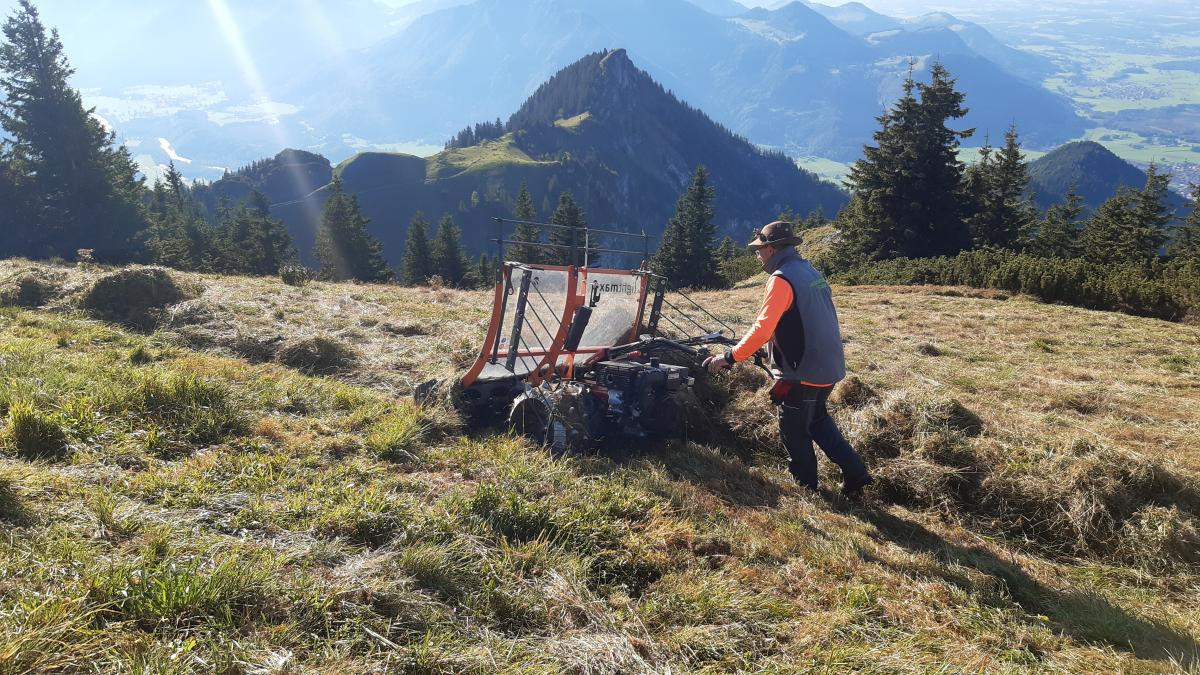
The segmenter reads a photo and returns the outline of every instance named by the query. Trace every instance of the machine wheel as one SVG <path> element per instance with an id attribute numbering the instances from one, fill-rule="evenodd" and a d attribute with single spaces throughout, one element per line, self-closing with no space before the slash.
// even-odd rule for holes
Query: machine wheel
<path id="1" fill-rule="evenodd" d="M 586 450 L 591 444 L 587 414 L 581 394 L 559 390 L 551 392 L 535 389 L 521 394 L 514 401 L 509 414 L 509 422 L 514 431 L 550 448 L 555 454 L 575 454 Z"/>

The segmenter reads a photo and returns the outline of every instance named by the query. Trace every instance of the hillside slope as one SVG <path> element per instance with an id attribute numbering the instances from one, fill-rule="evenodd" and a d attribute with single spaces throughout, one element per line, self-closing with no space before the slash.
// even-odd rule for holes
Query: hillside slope
<path id="1" fill-rule="evenodd" d="M 297 290 L 272 280 L 176 274 L 187 299 L 163 313 L 159 329 L 143 334 L 100 323 L 74 310 L 92 281 L 109 271 L 0 261 L 0 295 L 16 275 L 43 279 L 43 308 L 0 308 L 0 401 L 0 519 L 8 531 L 0 543 L 0 665 L 11 671 L 66 670 L 374 672 L 608 672 L 845 670 L 1164 671 L 1195 667 L 1200 656 L 1200 561 L 1194 558 L 1200 503 L 1200 452 L 1193 440 L 1200 417 L 1200 329 L 953 288 L 836 288 L 851 371 L 881 398 L 842 389 L 835 413 L 882 480 L 864 505 L 796 494 L 777 455 L 757 377 L 747 370 L 722 383 L 736 398 L 714 412 L 731 426 L 728 443 L 694 439 L 654 448 L 561 460 L 499 432 L 463 435 L 450 412 L 398 399 L 413 381 L 458 370 L 483 331 L 486 293 L 315 283 Z M 319 333 L 350 350 L 324 378 L 300 373 L 290 347 Z M 751 287 L 699 296 L 742 326 L 751 319 L 761 290 Z M 33 460 L 26 448 L 59 438 L 69 444 Z"/>
<path id="2" fill-rule="evenodd" d="M 1065 200 L 1067 193 L 1073 186 L 1090 211 L 1115 194 L 1121 186 L 1140 190 L 1146 183 L 1146 172 L 1125 161 L 1095 141 L 1077 141 L 1065 144 L 1029 163 L 1030 187 L 1037 205 L 1043 209 Z M 1170 207 L 1181 213 L 1187 202 L 1182 196 L 1172 191 L 1168 195 Z"/>
<path id="3" fill-rule="evenodd" d="M 336 167 L 347 191 L 357 195 L 373 234 L 383 243 L 389 260 L 399 263 L 411 218 L 419 211 L 434 222 L 444 214 L 452 214 L 463 231 L 463 242 L 470 253 L 491 252 L 495 232 L 491 217 L 512 217 L 512 203 L 523 181 L 528 185 L 539 218 L 549 220 L 562 192 L 570 191 L 594 227 L 660 235 L 697 166 L 704 165 L 715 188 L 714 221 L 720 230 L 740 240 L 749 239 L 751 229 L 771 220 L 788 208 L 803 214 L 818 209 L 833 215 L 847 200 L 843 192 L 802 169 L 783 154 L 767 153 L 712 121 L 704 113 L 677 99 L 631 61 L 624 49 L 588 54 L 544 82 L 510 118 L 506 135 L 467 147 L 451 148 L 427 158 L 391 153 L 361 153 Z M 308 250 L 328 190 L 321 190 L 302 200 L 271 197 L 278 214 L 288 223 L 302 252 Z M 610 265 L 637 266 L 639 260 L 610 261 Z M 628 248 L 627 242 L 611 242 L 607 248 Z"/>

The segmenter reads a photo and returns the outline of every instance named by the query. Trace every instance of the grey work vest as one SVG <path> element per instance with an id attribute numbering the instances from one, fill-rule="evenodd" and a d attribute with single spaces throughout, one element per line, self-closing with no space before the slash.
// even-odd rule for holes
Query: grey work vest
<path id="1" fill-rule="evenodd" d="M 845 363 L 838 319 L 828 283 L 812 265 L 792 249 L 782 251 L 776 267 L 772 275 L 789 284 L 793 293 L 793 302 L 780 320 L 769 343 L 771 371 L 776 379 L 793 382 L 807 382 L 813 384 L 834 384 L 845 377 Z"/>

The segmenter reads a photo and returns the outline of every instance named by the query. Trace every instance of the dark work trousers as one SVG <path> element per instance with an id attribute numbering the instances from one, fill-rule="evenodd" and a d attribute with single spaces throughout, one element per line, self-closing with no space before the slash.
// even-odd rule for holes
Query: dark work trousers
<path id="1" fill-rule="evenodd" d="M 844 484 L 861 481 L 868 473 L 863 461 L 844 437 L 826 408 L 826 400 L 833 387 L 816 387 L 805 385 L 795 385 L 778 405 L 779 426 L 783 443 L 790 456 L 789 470 L 799 483 L 816 491 L 818 484 L 817 462 L 813 446 L 814 441 L 830 459 L 841 468 Z"/>

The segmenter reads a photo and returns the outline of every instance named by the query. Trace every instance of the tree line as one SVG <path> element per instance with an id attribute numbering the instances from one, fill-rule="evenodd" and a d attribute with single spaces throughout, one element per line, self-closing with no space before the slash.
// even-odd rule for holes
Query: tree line
<path id="1" fill-rule="evenodd" d="M 1170 176 L 1151 164 L 1141 189 L 1121 187 L 1085 219 L 1082 200 L 1074 188 L 1042 215 L 1034 205 L 1028 171 L 1015 126 L 1007 130 L 1003 147 L 995 148 L 985 141 L 976 162 L 968 166 L 958 159 L 959 142 L 973 134 L 973 129 L 955 130 L 949 125 L 966 114 L 965 97 L 943 65 L 933 65 L 929 84 L 906 80 L 903 97 L 878 119 L 880 127 L 847 178 L 852 198 L 834 221 L 837 239 L 823 267 L 841 281 L 948 283 L 990 286 L 1031 293 L 1045 299 L 1172 318 L 1200 311 L 1200 186 L 1192 185 L 1192 211 L 1179 223 L 1168 202 Z"/>

